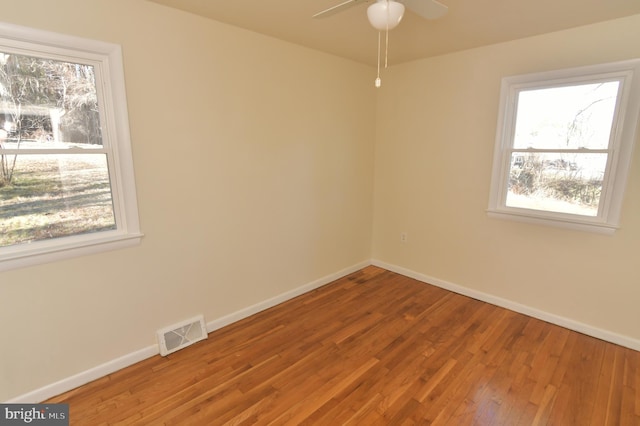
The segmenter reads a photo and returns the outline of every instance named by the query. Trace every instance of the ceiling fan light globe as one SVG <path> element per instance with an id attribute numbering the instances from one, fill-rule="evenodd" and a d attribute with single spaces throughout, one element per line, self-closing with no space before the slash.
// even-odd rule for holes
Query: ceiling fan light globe
<path id="1" fill-rule="evenodd" d="M 396 27 L 402 19 L 405 10 L 405 6 L 397 1 L 389 0 L 379 0 L 368 7 L 367 14 L 370 24 L 375 28 L 380 31 L 390 30 Z"/>

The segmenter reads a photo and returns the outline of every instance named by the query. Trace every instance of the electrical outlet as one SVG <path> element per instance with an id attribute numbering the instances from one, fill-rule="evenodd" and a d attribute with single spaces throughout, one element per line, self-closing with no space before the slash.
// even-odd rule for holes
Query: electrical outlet
<path id="1" fill-rule="evenodd" d="M 407 234 L 406 232 L 402 232 L 400 235 L 400 240 L 402 243 L 406 243 L 407 241 Z"/>

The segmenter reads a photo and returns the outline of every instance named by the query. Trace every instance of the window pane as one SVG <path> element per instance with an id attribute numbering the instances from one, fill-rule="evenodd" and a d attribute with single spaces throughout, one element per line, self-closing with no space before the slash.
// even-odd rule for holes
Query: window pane
<path id="1" fill-rule="evenodd" d="M 86 148 L 102 148 L 102 140 L 94 70 L 93 66 L 0 52 L 0 128 L 5 138 L 5 148 L 18 149 L 39 149 L 67 148 L 78 146 Z"/>
<path id="2" fill-rule="evenodd" d="M 116 229 L 106 155 L 102 154 L 69 154 L 65 155 L 6 155 L 0 157 L 3 162 L 12 162 L 16 160 L 12 184 L 0 187 L 0 247 L 14 244 L 108 230 Z"/>
<path id="3" fill-rule="evenodd" d="M 513 147 L 517 149 L 576 149 L 580 148 L 595 149 L 608 149 L 619 85 L 618 81 L 533 90 L 520 91 L 518 98 L 514 143 Z"/>
<path id="4" fill-rule="evenodd" d="M 506 206 L 553 212 L 593 216 L 597 216 L 607 158 L 607 154 L 578 153 L 574 154 L 544 153 L 531 153 L 513 152 L 511 158 L 508 191 L 506 199 Z"/>

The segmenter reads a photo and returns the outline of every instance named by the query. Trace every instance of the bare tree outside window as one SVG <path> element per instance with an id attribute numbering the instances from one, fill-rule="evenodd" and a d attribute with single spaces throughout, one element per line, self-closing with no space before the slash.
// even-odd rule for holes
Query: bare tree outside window
<path id="1" fill-rule="evenodd" d="M 121 47 L 116 44 L 4 23 L 0 23 L 0 271 L 24 267 L 134 246 L 140 243 L 143 236 L 140 230 L 126 95 L 125 77 Z"/>
<path id="2" fill-rule="evenodd" d="M 501 87 L 488 213 L 489 217 L 611 235 L 619 229 L 625 190 L 628 178 L 640 111 L 640 58 L 623 61 L 503 77 Z"/>
<path id="3" fill-rule="evenodd" d="M 114 229 L 116 225 L 114 216 L 107 158 L 103 145 L 95 77 L 93 66 L 9 53 L 0 53 L 0 167 L 0 247 L 40 240 Z"/>
<path id="4" fill-rule="evenodd" d="M 609 144 L 619 88 L 619 81 L 604 82 L 522 91 L 518 94 L 517 109 L 506 206 L 589 216 L 597 216 L 608 159 Z"/>

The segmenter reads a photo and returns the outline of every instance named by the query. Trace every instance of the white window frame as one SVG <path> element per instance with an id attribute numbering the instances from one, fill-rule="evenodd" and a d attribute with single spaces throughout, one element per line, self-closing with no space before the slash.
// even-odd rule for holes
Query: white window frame
<path id="1" fill-rule="evenodd" d="M 73 257 L 133 246 L 139 244 L 143 235 L 140 231 L 132 154 L 130 138 L 122 53 L 119 45 L 45 31 L 4 23 L 0 23 L 0 50 L 20 54 L 94 66 L 100 111 L 103 143 L 107 154 L 112 197 L 116 226 L 114 230 L 70 236 L 0 247 L 0 271 L 40 264 Z"/>
<path id="2" fill-rule="evenodd" d="M 492 217 L 608 234 L 614 233 L 618 229 L 627 177 L 629 171 L 640 109 L 640 58 L 624 61 L 560 70 L 506 77 L 502 79 L 500 100 L 488 213 Z M 514 141 L 518 95 L 519 91 L 555 87 L 574 84 L 587 84 L 591 82 L 616 79 L 621 82 L 609 147 L 607 164 L 603 181 L 602 192 L 597 217 L 528 209 L 507 206 L 506 201 L 511 163 L 511 151 Z"/>

